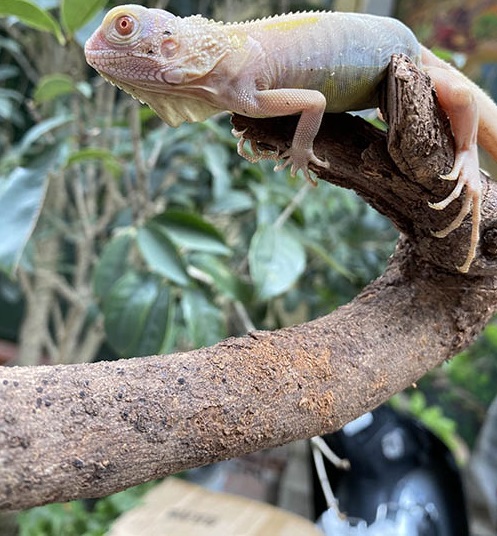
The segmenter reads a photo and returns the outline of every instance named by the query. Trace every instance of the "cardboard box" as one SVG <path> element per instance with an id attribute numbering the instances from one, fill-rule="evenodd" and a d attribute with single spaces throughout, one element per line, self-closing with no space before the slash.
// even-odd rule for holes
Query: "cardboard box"
<path id="1" fill-rule="evenodd" d="M 212 492 L 194 484 L 172 477 L 164 481 L 144 496 L 144 503 L 120 517 L 113 525 L 107 536 L 323 536 L 322 532 L 311 522 L 303 518 L 275 507 L 249 499 L 223 493 Z"/>

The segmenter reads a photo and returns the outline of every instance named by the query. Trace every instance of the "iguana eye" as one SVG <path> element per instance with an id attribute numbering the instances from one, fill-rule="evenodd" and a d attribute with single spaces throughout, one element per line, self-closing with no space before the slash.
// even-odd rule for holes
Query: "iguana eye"
<path id="1" fill-rule="evenodd" d="M 135 23 L 131 17 L 126 15 L 122 15 L 116 19 L 115 24 L 115 29 L 119 35 L 125 37 L 130 35 L 134 31 Z"/>

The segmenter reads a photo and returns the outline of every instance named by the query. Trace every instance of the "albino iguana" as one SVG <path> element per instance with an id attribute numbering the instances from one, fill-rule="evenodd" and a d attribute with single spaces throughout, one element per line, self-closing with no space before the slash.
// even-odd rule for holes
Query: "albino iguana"
<path id="1" fill-rule="evenodd" d="M 218 112 L 226 110 L 250 117 L 269 117 L 300 114 L 291 147 L 279 156 L 285 161 L 275 169 L 291 166 L 292 175 L 301 170 L 310 181 L 309 164 L 327 168 L 327 163 L 314 154 L 313 143 L 325 112 L 343 112 L 377 106 L 378 88 L 393 53 L 404 53 L 429 74 L 436 88 L 439 100 L 451 122 L 456 151 L 453 170 L 442 179 L 457 181 L 449 197 L 430 206 L 441 211 L 459 197 L 465 187 L 464 200 L 459 214 L 449 226 L 434 234 L 442 238 L 459 227 L 464 218 L 472 212 L 472 233 L 468 255 L 460 270 L 467 272 L 475 256 L 479 238 L 480 212 L 482 192 L 477 147 L 478 142 L 497 160 L 497 106 L 482 90 L 453 67 L 438 58 L 418 42 L 411 30 L 395 19 L 363 14 L 332 12 L 307 12 L 283 15 L 242 23 L 223 24 L 198 16 L 182 18 L 163 10 L 146 8 L 136 5 L 124 5 L 110 10 L 101 24 L 85 45 L 86 60 L 105 78 L 148 105 L 168 124 L 176 126 L 183 122 L 201 121 Z M 268 156 L 267 151 L 261 151 L 251 142 L 253 155 L 244 150 L 244 132 L 233 132 L 239 138 L 238 153 L 252 162 Z"/>

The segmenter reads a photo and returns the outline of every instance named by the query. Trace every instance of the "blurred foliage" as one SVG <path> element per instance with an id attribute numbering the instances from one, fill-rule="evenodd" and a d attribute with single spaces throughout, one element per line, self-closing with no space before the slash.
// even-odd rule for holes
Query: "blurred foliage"
<path id="1" fill-rule="evenodd" d="M 433 370 L 419 380 L 416 386 L 394 397 L 390 401 L 394 408 L 411 414 L 422 422 L 443 441 L 453 452 L 461 463 L 467 462 L 469 452 L 474 446 L 479 430 L 483 423 L 488 408 L 496 396 L 497 374 L 497 322 L 492 321 L 475 343 L 439 368 Z"/>
<path id="2" fill-rule="evenodd" d="M 453 420 L 457 425 L 457 433 L 462 438 L 469 448 L 473 447 L 479 430 L 484 421 L 487 409 L 496 396 L 497 374 L 497 325 L 494 321 L 486 327 L 483 333 L 472 346 L 453 358 L 442 367 L 432 371 L 419 381 L 419 388 L 424 392 L 428 405 L 439 405 L 443 410 L 445 417 Z"/>
<path id="3" fill-rule="evenodd" d="M 84 61 L 82 45 L 103 17 L 102 7 L 111 7 L 119 2 L 67 0 L 0 0 L 0 272 L 0 296 L 8 294 L 10 309 L 16 300 L 25 313 L 18 335 L 20 353 L 17 364 L 62 363 L 162 353 L 212 344 L 226 336 L 242 334 L 253 328 L 271 329 L 315 318 L 350 300 L 365 284 L 381 272 L 397 237 L 391 225 L 350 192 L 324 183 L 313 189 L 300 178 L 273 172 L 273 163 L 250 164 L 236 155 L 236 141 L 230 134 L 229 118 L 225 113 L 200 124 L 185 124 L 174 130 L 165 125 L 150 111 L 103 81 Z M 454 404 L 467 404 L 468 426 L 464 437 L 470 442 L 495 391 L 495 326 L 490 326 L 479 343 L 419 384 L 427 399 L 414 394 L 410 409 L 449 440 L 454 428 L 432 408 L 441 403 L 450 416 Z M 48 506 L 20 515 L 22 534 L 103 534 L 111 518 L 129 507 L 136 491 L 130 490 L 98 502 L 91 516 L 82 502 Z M 178 15 L 198 13 L 226 20 L 240 20 L 300 9 L 330 9 L 331 1 L 298 2 L 275 0 L 268 2 L 160 0 L 147 5 L 166 7 Z M 477 28 L 487 35 L 494 21 L 487 17 Z"/>
<path id="4" fill-rule="evenodd" d="M 45 355 L 50 363 L 69 362 L 77 352 L 79 362 L 94 359 L 103 341 L 119 356 L 137 356 L 211 344 L 228 335 L 243 333 L 254 326 L 273 328 L 320 315 L 350 299 L 368 281 L 378 274 L 393 246 L 395 234 L 390 225 L 350 193 L 324 184 L 315 189 L 272 169 L 273 164 L 251 165 L 238 157 L 226 113 L 200 124 L 185 124 L 175 130 L 165 125 L 149 110 L 107 84 L 85 64 L 82 43 L 102 16 L 103 1 L 88 2 L 83 13 L 77 0 L 39 1 L 18 0 L 0 4 L 0 13 L 15 15 L 2 20 L 0 73 L 4 72 L 3 105 L 0 112 L 8 120 L 2 123 L 0 136 L 5 142 L 0 158 L 2 181 L 0 192 L 0 270 L 19 281 L 27 302 L 25 325 L 30 325 L 30 311 L 39 320 L 40 297 L 36 290 L 43 285 L 46 321 L 33 351 L 33 329 L 29 329 L 29 360 L 24 360 L 22 332 L 20 364 L 35 364 L 32 355 Z M 222 6 L 235 13 L 241 2 L 200 4 L 194 10 L 213 15 Z"/>
<path id="5" fill-rule="evenodd" d="M 431 431 L 435 434 L 453 451 L 457 451 L 458 445 L 455 436 L 457 425 L 456 421 L 445 416 L 442 409 L 439 405 L 428 405 L 425 395 L 419 390 L 413 390 L 406 398 L 404 394 L 394 396 L 390 401 L 392 407 L 402 412 L 407 412 L 413 417 L 421 422 Z"/>
<path id="6" fill-rule="evenodd" d="M 34 508 L 19 514 L 18 518 L 20 527 L 19 536 L 102 536 L 107 533 L 113 521 L 123 513 L 140 504 L 142 496 L 156 484 L 152 482 L 139 485 L 96 501 L 74 501 L 62 504 L 53 504 Z"/>

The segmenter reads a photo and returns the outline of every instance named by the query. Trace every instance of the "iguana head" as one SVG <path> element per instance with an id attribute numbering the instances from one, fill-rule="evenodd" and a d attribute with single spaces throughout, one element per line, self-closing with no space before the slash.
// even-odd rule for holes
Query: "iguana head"
<path id="1" fill-rule="evenodd" d="M 179 47 L 176 17 L 166 11 L 150 9 L 135 5 L 123 5 L 110 10 L 99 27 L 85 44 L 85 53 L 88 63 L 107 79 L 127 90 L 136 86 L 143 87 L 152 87 L 158 84 L 181 82 L 176 67 Z"/>
<path id="2" fill-rule="evenodd" d="M 109 81 L 152 107 L 165 121 L 174 126 L 184 121 L 201 121 L 218 111 L 205 103 L 200 107 L 198 92 L 204 87 L 199 79 L 210 73 L 230 48 L 233 38 L 223 31 L 223 25 L 199 16 L 181 18 L 161 9 L 150 9 L 137 5 L 123 5 L 110 10 L 99 27 L 85 44 L 86 61 Z"/>
<path id="3" fill-rule="evenodd" d="M 230 38 L 223 39 L 221 25 L 200 16 L 181 18 L 161 9 L 150 9 L 137 5 L 123 5 L 110 10 L 99 27 L 85 44 L 85 54 L 89 64 L 111 81 L 120 85 L 144 85 L 183 84 L 209 73 L 225 53 Z"/>

